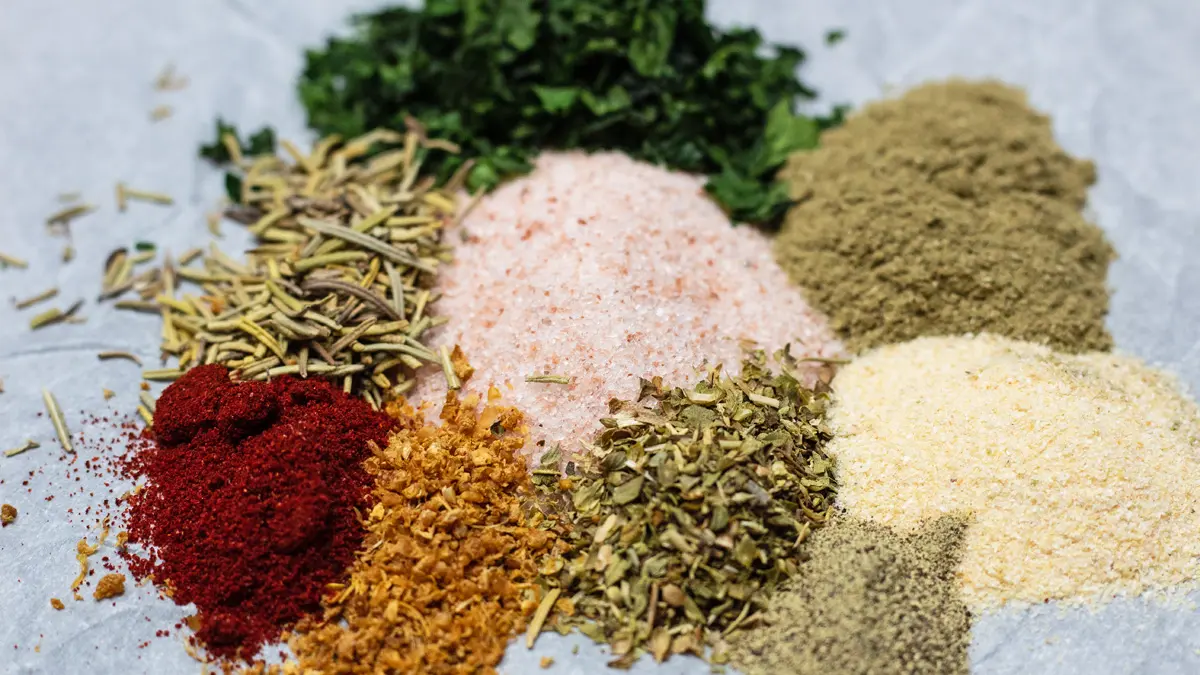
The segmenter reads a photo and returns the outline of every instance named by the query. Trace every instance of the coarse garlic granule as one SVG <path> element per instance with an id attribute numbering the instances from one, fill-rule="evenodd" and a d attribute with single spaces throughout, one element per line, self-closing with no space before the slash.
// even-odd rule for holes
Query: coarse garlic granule
<path id="1" fill-rule="evenodd" d="M 1011 601 L 1038 603 L 1053 599 L 1091 603 L 1122 595 L 1192 586 L 1200 571 L 1200 421 L 1196 404 L 1183 395 L 1175 379 L 1130 357 L 1101 353 L 1063 356 L 1043 346 L 988 336 L 924 338 L 871 351 L 842 369 L 834 381 L 835 404 L 830 417 L 835 436 L 828 449 L 838 459 L 841 503 L 849 513 L 909 531 L 927 518 L 954 512 L 973 512 L 959 575 L 968 605 L 977 610 L 991 609 Z"/>

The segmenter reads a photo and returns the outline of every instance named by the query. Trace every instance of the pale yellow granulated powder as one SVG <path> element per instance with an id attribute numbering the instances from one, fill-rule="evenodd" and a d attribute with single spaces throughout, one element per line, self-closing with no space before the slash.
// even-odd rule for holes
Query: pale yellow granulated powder
<path id="1" fill-rule="evenodd" d="M 828 449 L 838 460 L 840 502 L 849 513 L 907 531 L 930 517 L 959 512 L 974 513 L 958 575 L 970 608 L 989 610 L 1010 601 L 1033 603 L 1058 600 L 1092 603 L 1116 596 L 1192 587 L 1200 574 L 1200 419 L 1196 404 L 1182 394 L 1174 378 L 1129 357 L 1102 353 L 1063 355 L 1043 346 L 990 336 L 924 338 L 871 351 L 842 369 L 834 381 L 835 401 L 830 421 L 836 435 Z"/>

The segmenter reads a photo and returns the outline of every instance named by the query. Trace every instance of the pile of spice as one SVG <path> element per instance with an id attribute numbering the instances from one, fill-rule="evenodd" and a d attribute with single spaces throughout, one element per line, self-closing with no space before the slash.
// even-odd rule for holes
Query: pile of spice
<path id="1" fill-rule="evenodd" d="M 476 394 L 461 400 L 451 392 L 441 412 L 442 426 L 426 425 L 410 407 L 388 406 L 402 424 L 389 443 L 366 462 L 367 471 L 375 478 L 375 505 L 366 520 L 367 536 L 346 584 L 333 584 L 334 596 L 326 598 L 324 616 L 299 628 L 290 643 L 301 671 L 331 674 L 394 672 L 433 675 L 493 675 L 510 639 L 521 630 L 539 603 L 536 575 L 552 560 L 560 544 L 539 510 L 527 508 L 534 491 L 526 465 L 518 452 L 525 439 L 521 412 L 499 405 L 499 392 L 493 388 L 481 412 Z"/>
<path id="2" fill-rule="evenodd" d="M 646 651 L 660 662 L 672 654 L 689 653 L 704 657 L 705 646 L 721 646 L 721 637 L 756 617 L 777 587 L 796 573 L 802 559 L 800 546 L 811 530 L 824 524 L 835 490 L 833 463 L 822 449 L 829 436 L 823 421 L 827 395 L 805 388 L 790 372 L 792 363 L 784 357 L 777 375 L 767 370 L 765 354 L 758 352 L 743 363 L 740 377 L 726 377 L 716 368 L 690 390 L 663 388 L 661 378 L 645 381 L 638 399 L 652 399 L 652 408 L 632 401 L 612 401 L 612 416 L 601 420 L 604 429 L 578 475 L 569 475 L 573 522 L 567 539 L 571 549 L 561 570 L 545 579 L 551 604 L 560 592 L 566 600 L 554 617 L 554 625 L 564 633 L 575 627 L 593 639 L 609 643 L 616 659 L 609 665 L 628 667 Z M 540 484 L 555 483 L 559 475 L 550 453 L 537 473 Z M 716 663 L 724 660 L 719 651 L 711 657 Z"/>
<path id="3" fill-rule="evenodd" d="M 898 98 L 871 104 L 850 118 L 844 127 L 824 133 L 820 150 L 794 154 L 782 173 L 798 203 L 790 211 L 774 247 L 780 264 L 820 310 L 829 313 L 834 330 L 856 351 L 922 336 L 987 332 L 1043 343 L 1072 352 L 1112 347 L 1103 321 L 1109 307 L 1105 276 L 1114 252 L 1101 231 L 1079 213 L 1096 172 L 1092 163 L 1071 158 L 1055 143 L 1049 118 L 1029 108 L 1024 92 L 1000 83 L 952 81 L 923 85 Z"/>
<path id="4" fill-rule="evenodd" d="M 701 179 L 638 162 L 619 154 L 549 154 L 539 157 L 534 173 L 504 186 L 483 199 L 451 236 L 456 242 L 455 260 L 438 278 L 435 290 L 443 296 L 435 308 L 445 316 L 471 318 L 449 323 L 430 338 L 434 345 L 461 345 L 478 369 L 476 378 L 505 390 L 505 397 L 525 413 L 531 427 L 531 447 L 535 455 L 563 441 L 569 455 L 596 430 L 595 420 L 605 414 L 604 401 L 637 395 L 638 378 L 658 374 L 668 381 L 691 382 L 704 363 L 737 363 L 743 352 L 742 339 L 772 351 L 790 342 L 797 357 L 834 357 L 842 353 L 821 316 L 810 309 L 772 258 L 767 239 L 752 228 L 733 228 L 718 207 L 704 196 Z M 441 400 L 446 385 L 434 377 L 424 377 L 413 395 L 416 400 Z"/>
<path id="5" fill-rule="evenodd" d="M 841 505 L 851 514 L 907 530 L 932 517 L 959 511 L 974 514 L 959 575 L 969 606 L 986 610 L 1009 601 L 1040 603 L 1050 600 L 1093 601 L 1195 583 L 1200 571 L 1200 411 L 1169 376 L 1129 357 L 1098 353 L 1068 356 L 1038 345 L 989 336 L 921 339 L 872 351 L 842 369 L 833 383 L 836 397 L 830 420 L 836 436 L 827 449 L 838 460 Z"/>
<path id="6" fill-rule="evenodd" d="M 805 54 L 795 47 L 766 45 L 757 30 L 746 27 L 727 29 L 709 22 L 706 0 L 559 0 L 555 2 L 477 2 L 462 0 L 427 0 L 354 17 L 352 34 L 332 37 L 324 48 L 307 51 L 298 89 L 311 126 L 321 134 L 359 135 L 374 127 L 393 128 L 413 116 L 437 135 L 464 146 L 464 156 L 433 158 L 429 167 L 446 179 L 468 161 L 476 163 L 468 175 L 470 188 L 489 187 L 532 168 L 531 161 L 542 149 L 622 150 L 649 162 L 712 176 L 705 188 L 739 220 L 776 222 L 788 205 L 787 189 L 776 181 L 776 171 L 791 151 L 815 147 L 820 127 L 838 122 L 841 112 L 819 121 L 794 113 L 795 100 L 816 95 L 796 77 Z"/>
<path id="7" fill-rule="evenodd" d="M 276 640 L 283 628 L 319 606 L 327 584 L 340 580 L 364 539 L 356 511 L 368 508 L 372 477 L 361 465 L 370 454 L 369 443 L 386 445 L 393 419 L 321 380 L 286 377 L 267 382 L 233 383 L 224 367 L 215 364 L 194 368 L 164 391 L 157 404 L 152 441 L 129 456 L 127 472 L 144 482 L 129 498 L 125 515 L 128 544 L 144 546 L 145 555 L 125 551 L 131 572 L 138 578 L 152 577 L 179 604 L 195 603 L 199 614 L 189 623 L 210 653 L 219 657 L 250 657 L 267 641 Z"/>
<path id="8" fill-rule="evenodd" d="M 794 578 L 770 602 L 759 624 L 731 635 L 730 662 L 747 675 L 774 675 L 780 673 L 828 673 L 832 675 L 966 675 L 969 671 L 970 615 L 961 597 L 954 573 L 960 558 L 967 521 L 963 519 L 947 515 L 904 537 L 879 524 L 839 517 L 813 535 L 805 549 L 809 559 Z"/>
<path id="9" fill-rule="evenodd" d="M 373 132 L 348 141 L 333 136 L 318 142 L 307 155 L 283 141 L 290 163 L 272 153 L 243 158 L 242 145 L 231 133 L 222 136 L 224 156 L 234 167 L 226 182 L 235 203 L 225 214 L 248 225 L 258 242 L 241 263 L 213 248 L 206 254 L 195 248 L 174 261 L 167 255 L 163 265 L 135 274 L 135 265 L 152 259 L 154 252 L 113 251 L 108 260 L 102 286 L 102 299 L 136 291 L 141 299 L 117 301 L 117 307 L 159 313 L 162 317 L 162 352 L 178 357 L 177 367 L 145 371 L 146 379 L 172 380 L 194 365 L 220 363 L 241 380 L 263 380 L 284 375 L 319 376 L 330 379 L 379 408 L 388 397 L 404 394 L 415 384 L 411 374 L 424 363 L 446 360 L 420 342 L 425 331 L 440 322 L 426 311 L 435 297 L 427 287 L 438 266 L 450 258 L 440 239 L 442 228 L 455 217 L 461 174 L 439 189 L 433 178 L 420 176 L 421 160 L 438 152 L 456 152 L 455 146 L 426 138 L 416 127 L 404 135 L 388 131 Z M 202 293 L 176 293 L 179 281 L 194 282 Z M 248 149 L 273 152 L 273 139 Z M 394 149 L 377 153 L 381 144 L 400 144 Z"/>

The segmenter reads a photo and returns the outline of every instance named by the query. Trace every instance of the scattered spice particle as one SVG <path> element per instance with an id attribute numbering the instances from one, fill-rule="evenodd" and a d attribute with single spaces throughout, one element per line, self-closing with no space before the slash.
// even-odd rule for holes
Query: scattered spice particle
<path id="1" fill-rule="evenodd" d="M 118 210 L 123 212 L 127 209 L 128 201 L 133 200 L 143 201 L 163 205 L 172 205 L 174 202 L 173 198 L 163 193 L 153 192 L 131 188 L 122 182 L 118 182 L 116 188 L 116 197 Z"/>
<path id="2" fill-rule="evenodd" d="M 526 375 L 525 381 L 531 383 L 542 383 L 568 385 L 571 383 L 571 376 L 549 374 L 537 375 Z"/>
<path id="3" fill-rule="evenodd" d="M 539 664 L 541 668 L 546 669 L 550 668 L 555 662 L 554 658 L 550 656 L 543 656 L 540 660 Z"/>
<path id="4" fill-rule="evenodd" d="M 56 286 L 22 300 L 18 301 L 14 299 L 14 304 L 17 309 L 22 310 L 44 301 L 48 300 L 56 296 L 59 290 Z"/>
<path id="5" fill-rule="evenodd" d="M 207 228 L 211 235 L 217 238 L 222 238 L 223 236 L 220 228 L 220 224 L 222 217 L 222 212 L 211 212 L 206 215 Z"/>
<path id="6" fill-rule="evenodd" d="M 136 355 L 126 351 L 103 351 L 96 354 L 100 360 L 121 359 L 129 360 L 140 366 L 142 365 L 142 360 Z"/>
<path id="7" fill-rule="evenodd" d="M 32 439 L 27 439 L 27 441 L 21 446 L 4 451 L 5 457 L 11 457 L 19 455 L 29 450 L 38 448 L 41 445 Z"/>
<path id="8" fill-rule="evenodd" d="M 16 507 L 6 503 L 7 504 L 0 505 L 0 525 L 5 527 L 14 522 L 18 514 Z"/>
<path id="9" fill-rule="evenodd" d="M 94 599 L 98 601 L 123 595 L 125 591 L 125 575 L 118 573 L 111 573 L 103 576 L 97 583 L 93 595 Z"/>
<path id="10" fill-rule="evenodd" d="M 106 388 L 102 388 L 102 392 L 104 400 L 111 400 L 115 396 L 115 392 L 111 390 Z"/>
<path id="11" fill-rule="evenodd" d="M 47 226 L 68 226 L 72 221 L 90 213 L 98 208 L 94 205 L 85 203 L 68 206 L 54 213 L 47 217 L 46 222 Z"/>
<path id="12" fill-rule="evenodd" d="M 171 116 L 173 112 L 172 106 L 166 105 L 159 105 L 152 109 L 150 113 L 150 119 L 155 122 L 161 121 Z"/>
<path id="13" fill-rule="evenodd" d="M 66 426 L 65 418 L 53 394 L 47 389 L 43 389 L 43 400 L 46 410 L 59 441 L 65 451 L 69 453 L 74 453 L 74 449 L 71 442 L 70 434 Z"/>
<path id="14" fill-rule="evenodd" d="M 154 80 L 154 89 L 161 91 L 174 91 L 184 89 L 189 83 L 189 77 L 177 75 L 173 64 L 167 64 Z"/>
<path id="15" fill-rule="evenodd" d="M 520 631 L 538 604 L 535 583 L 539 568 L 559 547 L 555 533 L 544 528 L 540 510 L 527 511 L 525 497 L 534 497 L 526 463 L 517 453 L 526 439 L 522 416 L 516 409 L 499 406 L 499 392 L 491 387 L 487 405 L 478 413 L 479 396 L 449 393 L 440 415 L 443 426 L 425 425 L 422 416 L 408 405 L 389 404 L 389 411 L 400 421 L 401 430 L 365 464 L 376 479 L 376 504 L 366 520 L 368 536 L 347 584 L 327 598 L 324 619 L 300 627 L 290 642 L 302 670 L 314 669 L 324 673 L 420 672 L 429 675 L 494 673 L 510 638 Z"/>
<path id="16" fill-rule="evenodd" d="M 13 267 L 23 269 L 28 268 L 28 263 L 23 259 L 7 254 L 0 252 L 0 267 Z"/>
<path id="17" fill-rule="evenodd" d="M 29 324 L 31 330 L 35 330 L 55 324 L 68 321 L 72 318 L 82 305 L 82 301 L 77 301 L 65 311 L 59 308 L 53 308 L 40 313 L 32 318 Z"/>
<path id="18" fill-rule="evenodd" d="M 82 600 L 78 593 L 79 588 L 90 572 L 88 558 L 97 552 L 103 544 L 109 532 L 108 518 L 103 521 L 101 534 L 97 542 L 94 546 L 87 544 L 86 538 L 79 540 L 76 547 L 76 559 L 80 567 L 79 575 L 73 580 L 71 586 L 75 600 Z"/>
<path id="19" fill-rule="evenodd" d="M 53 609 L 60 611 L 65 609 L 65 605 L 59 598 L 53 597 L 50 600 L 50 604 Z"/>

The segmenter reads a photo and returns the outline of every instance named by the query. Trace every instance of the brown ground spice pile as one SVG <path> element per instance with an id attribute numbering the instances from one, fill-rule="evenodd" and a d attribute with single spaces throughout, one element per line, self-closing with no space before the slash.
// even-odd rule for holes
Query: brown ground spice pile
<path id="1" fill-rule="evenodd" d="M 811 559 L 770 604 L 761 625 L 749 627 L 731 636 L 730 662 L 748 675 L 787 673 L 819 673 L 831 675 L 967 675 L 970 617 L 953 576 L 961 555 L 967 521 L 957 517 L 942 517 L 910 535 L 901 535 L 884 526 L 842 516 L 813 534 L 807 549 Z"/>
<path id="2" fill-rule="evenodd" d="M 544 529 L 540 511 L 528 508 L 533 489 L 526 462 L 517 453 L 524 443 L 526 431 L 519 410 L 498 406 L 499 391 L 490 389 L 488 404 L 479 412 L 477 395 L 460 400 L 450 391 L 441 414 L 443 426 L 424 425 L 421 415 L 406 405 L 389 407 L 403 428 L 365 466 L 376 478 L 376 504 L 365 522 L 368 533 L 348 585 L 327 601 L 323 620 L 302 625 L 289 643 L 299 660 L 284 666 L 285 673 L 314 670 L 326 674 L 391 672 L 430 675 L 493 674 L 510 639 L 522 630 L 541 599 L 535 583 L 540 565 L 560 548 L 555 533 Z"/>
<path id="3" fill-rule="evenodd" d="M 1079 213 L 1095 176 L 1094 164 L 1069 157 L 1054 141 L 1049 118 L 1030 108 L 1023 91 L 995 81 L 950 81 L 919 86 L 901 97 L 868 105 L 842 126 L 823 135 L 819 150 L 794 155 L 781 173 L 799 203 L 790 211 L 776 243 L 776 257 L 794 282 L 806 288 L 809 300 L 830 316 L 834 328 L 855 351 L 921 336 L 989 332 L 1075 351 L 1111 348 L 1111 338 L 1103 325 L 1108 306 L 1106 270 L 1115 253 L 1100 231 Z"/>

